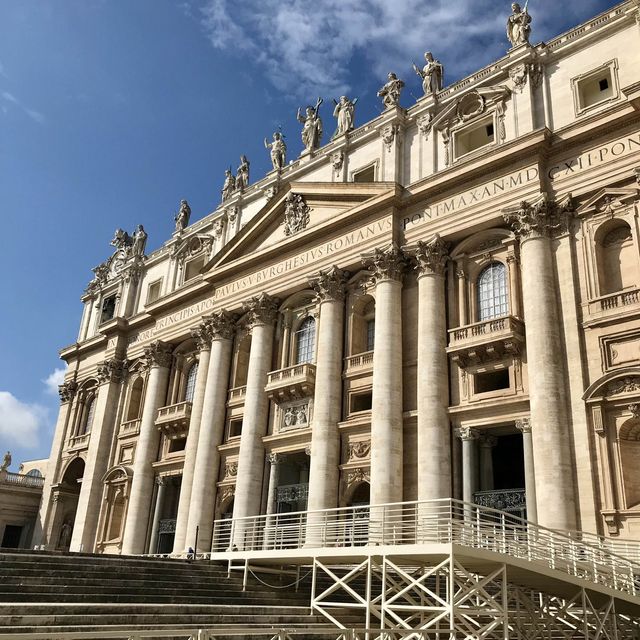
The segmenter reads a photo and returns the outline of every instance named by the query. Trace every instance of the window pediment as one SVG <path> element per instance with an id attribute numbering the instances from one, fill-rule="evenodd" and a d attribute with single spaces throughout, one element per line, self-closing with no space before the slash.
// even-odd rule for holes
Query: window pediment
<path id="1" fill-rule="evenodd" d="M 633 188 L 622 188 L 616 189 L 609 188 L 601 190 L 591 197 L 576 210 L 575 215 L 579 217 L 584 217 L 595 214 L 606 214 L 613 217 L 633 206 L 634 202 L 640 198 L 640 190 Z"/>

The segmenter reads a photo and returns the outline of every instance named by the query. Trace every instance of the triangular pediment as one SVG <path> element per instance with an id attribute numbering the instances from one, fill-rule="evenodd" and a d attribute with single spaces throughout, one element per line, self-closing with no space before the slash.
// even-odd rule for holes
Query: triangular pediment
<path id="1" fill-rule="evenodd" d="M 336 224 L 343 222 L 350 212 L 356 214 L 399 195 L 400 187 L 394 183 L 320 183 L 300 182 L 289 184 L 279 190 L 275 195 L 224 248 L 205 265 L 203 273 L 229 265 L 239 260 L 288 250 L 290 246 L 312 241 L 316 235 L 326 232 Z"/>
<path id="2" fill-rule="evenodd" d="M 605 213 L 614 214 L 619 210 L 627 209 L 632 203 L 639 198 L 640 190 L 632 188 L 605 188 L 600 190 L 579 207 L 576 209 L 576 215 L 580 217 L 596 213 Z"/>

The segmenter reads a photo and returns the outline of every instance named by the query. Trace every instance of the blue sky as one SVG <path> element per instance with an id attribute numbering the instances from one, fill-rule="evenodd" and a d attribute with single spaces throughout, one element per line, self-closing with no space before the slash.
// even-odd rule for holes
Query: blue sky
<path id="1" fill-rule="evenodd" d="M 328 103 L 343 93 L 359 98 L 355 124 L 362 124 L 382 111 L 376 93 L 391 70 L 408 83 L 400 102 L 409 107 L 422 92 L 410 64 L 429 48 L 444 64 L 447 85 L 499 57 L 508 49 L 504 27 L 511 3 L 492 0 L 423 1 L 413 0 L 189 0 L 0 0 L 0 200 L 5 224 L 0 257 L 0 452 L 12 450 L 15 470 L 20 460 L 48 456 L 59 401 L 55 390 L 61 371 L 58 349 L 75 341 L 81 313 L 80 295 L 92 275 L 90 269 L 108 257 L 114 229 L 143 223 L 149 234 L 148 249 L 155 249 L 170 236 L 179 199 L 188 198 L 196 221 L 217 207 L 226 166 L 236 167 L 241 153 L 250 158 L 252 181 L 261 178 L 271 166 L 261 141 L 280 125 L 286 135 L 291 159 L 302 150 L 295 109 L 323 95 L 325 131 L 334 130 Z M 555 0 L 530 0 L 529 9 L 534 18 L 532 41 L 546 40 L 616 4 L 605 0 L 559 3 Z"/>

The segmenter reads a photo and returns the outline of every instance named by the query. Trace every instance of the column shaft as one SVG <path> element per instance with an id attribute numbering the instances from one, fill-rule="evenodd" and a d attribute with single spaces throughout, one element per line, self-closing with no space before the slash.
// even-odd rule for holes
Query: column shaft
<path id="1" fill-rule="evenodd" d="M 527 519 L 532 522 L 537 523 L 537 505 L 535 476 L 534 457 L 534 452 L 531 429 L 529 419 L 516 421 L 516 427 L 522 432 L 523 442 L 524 469 L 525 471 L 525 491 L 526 497 Z"/>
<path id="2" fill-rule="evenodd" d="M 157 458 L 160 435 L 155 425 L 158 410 L 165 401 L 168 386 L 170 358 L 168 351 L 161 346 L 155 346 L 155 354 L 145 349 L 145 354 L 149 352 L 148 361 L 150 368 L 141 420 L 140 433 L 136 447 L 131 490 L 124 532 L 122 554 L 137 554 L 144 553 L 153 488 L 154 474 L 152 463 Z"/>
<path id="3" fill-rule="evenodd" d="M 157 549 L 159 532 L 159 526 L 164 500 L 165 486 L 166 488 L 165 480 L 161 477 L 157 477 L 157 488 L 155 504 L 153 515 L 150 542 L 148 551 L 151 555 L 157 553 Z"/>
<path id="4" fill-rule="evenodd" d="M 187 530 L 187 542 L 195 540 L 196 528 L 198 529 L 198 551 L 209 551 L 211 547 L 212 531 L 215 504 L 216 486 L 219 474 L 220 458 L 218 447 L 223 440 L 232 350 L 232 341 L 231 320 L 226 333 L 214 335 L 209 363 L 198 443 L 193 475 L 192 491 Z"/>
<path id="5" fill-rule="evenodd" d="M 463 483 L 463 502 L 473 504 L 474 500 L 474 494 L 477 490 L 478 473 L 477 458 L 477 445 L 476 447 L 477 433 L 469 429 L 461 429 L 462 449 Z"/>
<path id="6" fill-rule="evenodd" d="M 201 348 L 192 405 L 189 427 L 185 449 L 185 455 L 176 524 L 173 552 L 178 553 L 185 551 L 194 544 L 194 539 L 187 539 L 187 531 L 191 499 L 193 491 L 194 472 L 198 448 L 199 434 L 201 427 L 205 394 L 210 358 L 210 338 L 205 332 L 202 337 Z"/>

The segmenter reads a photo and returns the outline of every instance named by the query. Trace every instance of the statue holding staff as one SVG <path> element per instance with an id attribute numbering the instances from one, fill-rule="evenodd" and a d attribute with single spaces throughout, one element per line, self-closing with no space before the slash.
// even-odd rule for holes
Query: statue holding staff
<path id="1" fill-rule="evenodd" d="M 248 186 L 249 182 L 249 170 L 250 164 L 246 156 L 242 155 L 240 159 L 240 164 L 238 167 L 236 176 L 235 181 L 235 189 L 238 191 L 242 191 Z"/>
<path id="2" fill-rule="evenodd" d="M 344 134 L 354 129 L 354 116 L 355 106 L 358 100 L 358 97 L 352 101 L 345 96 L 341 96 L 339 101 L 333 100 L 335 106 L 333 114 L 337 119 L 337 127 L 336 131 L 332 137 L 332 139 Z"/>
<path id="3" fill-rule="evenodd" d="M 225 170 L 225 179 L 222 190 L 222 203 L 226 202 L 231 196 L 235 190 L 236 182 L 235 178 L 232 173 L 231 168 Z"/>
<path id="4" fill-rule="evenodd" d="M 512 3 L 512 15 L 509 16 L 506 29 L 508 38 L 512 46 L 515 47 L 524 44 L 529 44 L 529 39 L 531 31 L 531 25 L 532 19 L 527 10 L 528 4 L 528 0 L 522 10 L 519 3 Z"/>
<path id="5" fill-rule="evenodd" d="M 286 145 L 284 141 L 284 137 L 281 132 L 278 131 L 273 134 L 273 142 L 269 143 L 265 137 L 264 142 L 265 148 L 270 149 L 270 156 L 272 164 L 274 170 L 281 171 L 285 165 L 286 159 Z"/>
<path id="6" fill-rule="evenodd" d="M 319 110 L 320 106 L 323 102 L 322 98 L 318 98 L 315 106 L 307 106 L 304 117 L 301 113 L 300 107 L 297 112 L 297 120 L 303 124 L 303 129 L 301 134 L 302 140 L 306 153 L 311 153 L 320 146 L 323 131 L 322 122 L 319 116 Z"/>
<path id="7" fill-rule="evenodd" d="M 423 81 L 422 85 L 425 96 L 434 95 L 443 88 L 444 67 L 439 61 L 434 58 L 431 52 L 426 52 L 424 56 L 426 64 L 421 70 L 417 65 L 413 64 L 413 68 L 417 75 L 421 77 Z"/>
<path id="8" fill-rule="evenodd" d="M 382 98 L 385 109 L 389 109 L 398 105 L 402 89 L 405 85 L 404 81 L 398 79 L 396 73 L 389 73 L 387 83 L 378 91 L 377 95 Z"/>
<path id="9" fill-rule="evenodd" d="M 190 207 L 187 201 L 183 199 L 181 202 L 179 211 L 176 215 L 174 219 L 176 223 L 175 229 L 175 233 L 181 233 L 188 226 L 191 213 Z"/>

